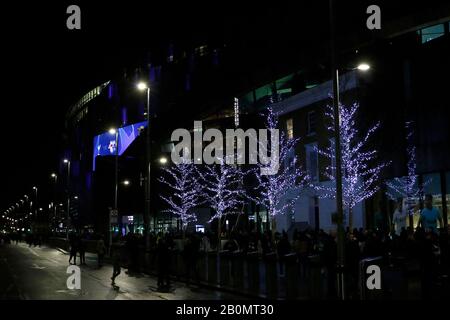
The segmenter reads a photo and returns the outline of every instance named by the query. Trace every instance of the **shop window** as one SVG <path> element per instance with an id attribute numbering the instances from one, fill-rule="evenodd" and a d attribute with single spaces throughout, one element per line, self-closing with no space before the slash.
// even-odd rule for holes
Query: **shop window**
<path id="1" fill-rule="evenodd" d="M 444 25 L 445 24 L 439 24 L 437 25 L 436 25 L 418 30 L 417 32 L 421 38 L 421 42 L 422 44 L 430 41 L 439 37 L 443 36 L 445 32 Z"/>

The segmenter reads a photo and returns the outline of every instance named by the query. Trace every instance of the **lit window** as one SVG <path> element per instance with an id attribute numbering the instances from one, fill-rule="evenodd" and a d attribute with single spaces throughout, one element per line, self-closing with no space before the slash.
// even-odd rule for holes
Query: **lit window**
<path id="1" fill-rule="evenodd" d="M 310 111 L 307 115 L 307 133 L 310 134 L 315 134 L 316 132 L 316 127 L 317 123 L 316 118 L 316 112 L 314 111 Z"/>
<path id="2" fill-rule="evenodd" d="M 292 139 L 294 138 L 293 125 L 293 120 L 294 119 L 291 118 L 287 119 L 286 123 L 287 135 L 288 139 Z"/>
<path id="3" fill-rule="evenodd" d="M 424 43 L 428 42 L 439 37 L 443 36 L 445 32 L 444 28 L 444 24 L 439 24 L 430 27 L 424 28 L 420 30 L 417 32 L 421 37 L 421 42 Z"/>

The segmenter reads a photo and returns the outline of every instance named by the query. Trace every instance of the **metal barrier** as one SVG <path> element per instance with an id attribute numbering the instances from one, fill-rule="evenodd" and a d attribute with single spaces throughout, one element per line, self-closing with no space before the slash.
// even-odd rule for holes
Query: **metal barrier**
<path id="1" fill-rule="evenodd" d="M 277 262 L 277 258 L 276 253 L 270 253 L 265 255 L 264 259 L 265 265 L 265 269 L 266 291 L 266 296 L 271 298 L 275 298 L 278 297 L 278 281 Z"/>
<path id="2" fill-rule="evenodd" d="M 298 296 L 300 284 L 299 278 L 299 269 L 297 261 L 297 253 L 293 253 L 285 255 L 285 271 L 286 299 L 296 299 Z"/>
<path id="3" fill-rule="evenodd" d="M 258 295 L 260 290 L 260 258 L 258 253 L 256 252 L 250 252 L 252 253 L 247 253 L 246 258 L 246 262 L 247 276 L 246 278 L 247 286 L 246 286 L 249 292 Z"/>

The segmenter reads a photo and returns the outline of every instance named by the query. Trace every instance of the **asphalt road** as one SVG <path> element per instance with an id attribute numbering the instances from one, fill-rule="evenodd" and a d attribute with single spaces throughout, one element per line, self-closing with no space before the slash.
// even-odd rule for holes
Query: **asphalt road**
<path id="1" fill-rule="evenodd" d="M 242 299 L 242 297 L 203 288 L 192 288 L 180 283 L 173 283 L 173 291 L 166 293 L 158 292 L 155 278 L 140 274 L 136 276 L 129 276 L 123 268 L 122 273 L 115 281 L 118 288 L 114 289 L 111 285 L 112 266 L 107 265 L 100 269 L 97 268 L 97 262 L 95 256 L 87 255 L 86 260 L 87 266 L 81 266 L 81 289 L 68 290 L 66 282 L 69 276 L 67 272 L 68 262 L 68 255 L 63 251 L 48 247 L 29 247 L 24 243 L 0 245 L 0 300 L 10 299 L 15 300 L 128 300 L 186 300 Z"/>

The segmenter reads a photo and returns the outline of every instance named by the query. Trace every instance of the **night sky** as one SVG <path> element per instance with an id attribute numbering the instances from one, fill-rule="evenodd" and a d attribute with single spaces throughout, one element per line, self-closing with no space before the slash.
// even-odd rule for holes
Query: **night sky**
<path id="1" fill-rule="evenodd" d="M 255 52 L 263 56 L 282 49 L 284 45 L 295 43 L 305 51 L 328 36 L 328 1 L 309 1 L 301 7 L 293 1 L 242 6 L 242 2 L 197 2 L 169 3 L 163 6 L 154 1 L 129 1 L 117 3 L 95 1 L 96 5 L 86 1 L 60 1 L 56 3 L 40 1 L 31 3 L 2 4 L 2 16 L 0 20 L 2 63 L 2 139 L 0 176 L 1 180 L 0 209 L 4 209 L 24 194 L 31 192 L 31 187 L 37 183 L 45 187 L 50 183 L 49 175 L 58 165 L 57 153 L 61 146 L 65 112 L 67 108 L 91 88 L 121 72 L 124 66 L 140 65 L 150 50 L 156 52 L 163 50 L 169 41 L 180 41 L 193 44 L 200 39 L 229 43 L 255 41 Z M 358 1 L 358 6 L 339 8 L 338 13 L 347 17 L 339 21 L 342 33 L 364 23 L 364 1 Z M 71 4 L 79 4 L 82 12 L 82 31 L 68 31 L 66 27 L 66 7 Z"/>

